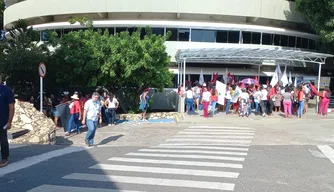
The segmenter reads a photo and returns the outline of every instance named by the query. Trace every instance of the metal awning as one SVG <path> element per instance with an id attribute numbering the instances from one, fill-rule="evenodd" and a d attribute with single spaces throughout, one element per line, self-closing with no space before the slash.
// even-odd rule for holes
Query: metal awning
<path id="1" fill-rule="evenodd" d="M 278 48 L 251 48 L 247 47 L 237 48 L 229 47 L 227 48 L 205 48 L 183 49 L 179 49 L 176 54 L 176 62 L 182 62 L 186 60 L 186 62 L 195 62 L 218 63 L 248 64 L 257 65 L 261 65 L 265 62 L 272 61 L 277 64 L 288 64 L 295 65 L 308 63 L 325 64 L 325 60 L 329 57 L 333 57 L 333 55 L 321 53 L 292 49 Z"/>

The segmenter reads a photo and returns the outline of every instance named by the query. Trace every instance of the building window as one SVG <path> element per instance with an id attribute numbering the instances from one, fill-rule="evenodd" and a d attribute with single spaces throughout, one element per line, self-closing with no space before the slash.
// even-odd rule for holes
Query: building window
<path id="1" fill-rule="evenodd" d="M 309 39 L 309 49 L 316 49 L 316 45 L 315 40 Z"/>
<path id="2" fill-rule="evenodd" d="M 216 31 L 214 30 L 203 30 L 203 42 L 216 42 Z"/>
<path id="3" fill-rule="evenodd" d="M 166 32 L 170 31 L 171 32 L 171 36 L 169 37 L 168 41 L 177 41 L 178 37 L 177 39 L 178 35 L 177 30 L 176 28 L 168 28 L 167 27 Z"/>
<path id="4" fill-rule="evenodd" d="M 273 41 L 274 45 L 279 46 L 280 46 L 281 42 L 281 35 L 276 34 L 272 35 L 275 37 L 273 39 L 274 43 Z"/>
<path id="5" fill-rule="evenodd" d="M 127 28 L 125 27 L 117 27 L 116 29 L 116 33 L 120 34 L 122 32 L 127 31 Z"/>
<path id="6" fill-rule="evenodd" d="M 261 33 L 257 32 L 252 32 L 252 44 L 260 44 L 261 42 Z"/>
<path id="7" fill-rule="evenodd" d="M 196 42 L 216 42 L 216 31 L 212 30 L 193 29 L 192 28 L 191 35 L 191 41 Z"/>
<path id="8" fill-rule="evenodd" d="M 243 31 L 242 32 L 242 40 L 243 44 L 251 44 L 251 36 L 252 36 L 251 32 Z"/>
<path id="9" fill-rule="evenodd" d="M 189 41 L 190 29 L 178 29 L 178 41 Z"/>
<path id="10" fill-rule="evenodd" d="M 303 49 L 307 49 L 308 47 L 308 39 L 304 38 L 302 38 L 302 47 Z"/>
<path id="11" fill-rule="evenodd" d="M 217 31 L 216 38 L 216 42 L 219 43 L 227 43 L 228 41 L 228 31 Z"/>
<path id="12" fill-rule="evenodd" d="M 40 41 L 46 41 L 47 39 L 47 32 L 46 31 L 42 31 L 40 32 L 41 38 L 40 36 Z"/>
<path id="13" fill-rule="evenodd" d="M 291 47 L 295 47 L 296 43 L 296 37 L 294 36 L 289 36 L 288 41 L 288 46 Z"/>
<path id="14" fill-rule="evenodd" d="M 164 36 L 164 28 L 152 28 L 152 34 Z"/>
<path id="15" fill-rule="evenodd" d="M 288 36 L 284 35 L 281 35 L 281 46 L 287 47 L 288 45 Z"/>
<path id="16" fill-rule="evenodd" d="M 192 29 L 191 34 L 191 41 L 196 42 L 202 42 L 203 30 L 201 29 Z"/>
<path id="17" fill-rule="evenodd" d="M 240 35 L 240 31 L 228 31 L 228 43 L 239 43 Z"/>
<path id="18" fill-rule="evenodd" d="M 297 37 L 297 41 L 296 46 L 297 48 L 301 48 L 301 38 L 299 37 Z"/>
<path id="19" fill-rule="evenodd" d="M 262 35 L 262 44 L 265 45 L 272 45 L 272 40 L 273 42 L 272 38 L 272 34 L 264 33 Z"/>

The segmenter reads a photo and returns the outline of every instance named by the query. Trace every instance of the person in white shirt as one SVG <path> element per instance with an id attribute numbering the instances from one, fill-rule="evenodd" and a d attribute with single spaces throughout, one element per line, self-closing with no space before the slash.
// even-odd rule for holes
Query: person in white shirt
<path id="1" fill-rule="evenodd" d="M 204 116 L 204 118 L 208 118 L 209 117 L 208 108 L 209 104 L 210 106 L 211 98 L 211 94 L 208 90 L 207 87 L 204 87 L 204 89 L 202 95 L 202 101 L 201 101 L 203 106 Z"/>
<path id="2" fill-rule="evenodd" d="M 193 87 L 193 91 L 195 95 L 196 107 L 197 110 L 199 110 L 199 104 L 201 92 L 201 89 L 198 82 L 194 83 L 197 84 Z"/>
<path id="3" fill-rule="evenodd" d="M 259 111 L 259 106 L 261 98 L 261 92 L 259 86 L 255 86 L 255 90 L 253 94 L 255 106 L 255 113 L 258 113 Z"/>
<path id="4" fill-rule="evenodd" d="M 94 138 L 98 123 L 102 124 L 101 108 L 101 104 L 99 100 L 98 102 L 99 96 L 100 95 L 96 92 L 95 91 L 92 95 L 92 98 L 85 103 L 84 107 L 84 111 L 82 123 L 87 125 L 88 129 L 86 136 L 85 142 L 88 146 L 92 146 L 94 143 Z"/>
<path id="5" fill-rule="evenodd" d="M 267 87 L 268 86 L 264 85 L 260 88 L 261 93 L 261 97 L 260 104 L 263 118 L 266 114 L 267 110 L 267 104 L 268 100 L 267 102 L 268 97 L 267 99 L 268 95 Z"/>
<path id="6" fill-rule="evenodd" d="M 115 125 L 116 123 L 116 110 L 118 109 L 119 103 L 115 96 L 111 92 L 110 94 L 106 101 L 105 100 L 105 105 L 107 109 L 106 110 L 106 121 L 108 125 L 108 126 Z M 111 119 L 111 125 L 110 122 L 110 117 Z"/>
<path id="7" fill-rule="evenodd" d="M 191 115 L 191 111 L 193 115 L 194 113 L 194 96 L 195 96 L 193 91 L 191 87 L 192 86 L 188 86 L 186 93 L 185 92 L 186 97 L 185 102 L 186 100 L 187 111 L 188 115 Z"/>
<path id="8" fill-rule="evenodd" d="M 304 107 L 303 112 L 306 113 L 308 112 L 308 104 L 310 97 L 310 90 L 307 85 L 306 83 L 303 84 L 304 96 L 305 94 Z"/>
<path id="9" fill-rule="evenodd" d="M 231 107 L 231 101 L 232 97 L 231 92 L 231 87 L 229 86 L 227 86 L 227 90 L 225 95 L 226 101 L 226 109 L 225 107 L 226 114 L 229 114 L 229 111 Z"/>

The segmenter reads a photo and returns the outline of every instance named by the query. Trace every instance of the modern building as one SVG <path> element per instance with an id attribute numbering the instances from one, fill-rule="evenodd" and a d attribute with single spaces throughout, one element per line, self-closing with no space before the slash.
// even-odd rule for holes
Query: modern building
<path id="1" fill-rule="evenodd" d="M 289 71 L 300 80 L 304 78 L 314 81 L 318 76 L 318 64 L 324 64 L 327 57 L 332 55 L 318 53 L 319 45 L 319 37 L 312 31 L 308 22 L 300 13 L 295 10 L 295 2 L 284 0 L 178 0 L 159 1 L 155 0 L 143 0 L 139 1 L 129 0 L 5 0 L 7 8 L 4 13 L 4 26 L 7 30 L 12 27 L 14 22 L 20 19 L 27 19 L 35 30 L 41 31 L 41 40 L 43 40 L 43 30 L 50 29 L 55 31 L 60 35 L 75 30 L 79 30 L 82 26 L 69 24 L 68 20 L 74 16 L 87 16 L 94 21 L 94 27 L 108 30 L 114 34 L 126 30 L 131 31 L 139 27 L 150 26 L 155 34 L 163 35 L 168 31 L 172 31 L 172 35 L 166 43 L 168 53 L 172 57 L 171 70 L 175 75 L 175 84 L 183 82 L 187 80 L 193 81 L 198 80 L 202 68 L 205 80 L 210 80 L 212 72 L 223 74 L 229 72 L 240 78 L 258 76 L 263 83 L 272 75 L 276 64 L 287 65 Z"/>

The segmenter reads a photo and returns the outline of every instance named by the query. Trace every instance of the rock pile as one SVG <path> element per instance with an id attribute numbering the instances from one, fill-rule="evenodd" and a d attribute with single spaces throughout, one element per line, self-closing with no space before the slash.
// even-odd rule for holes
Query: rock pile
<path id="1" fill-rule="evenodd" d="M 12 126 L 12 130 L 26 129 L 30 130 L 30 132 L 11 141 L 13 143 L 18 143 L 39 144 L 55 144 L 56 140 L 56 128 L 54 123 L 51 119 L 47 117 L 42 113 L 36 110 L 32 104 L 27 102 L 21 102 L 16 99 L 15 108 L 15 114 L 13 120 Z"/>

